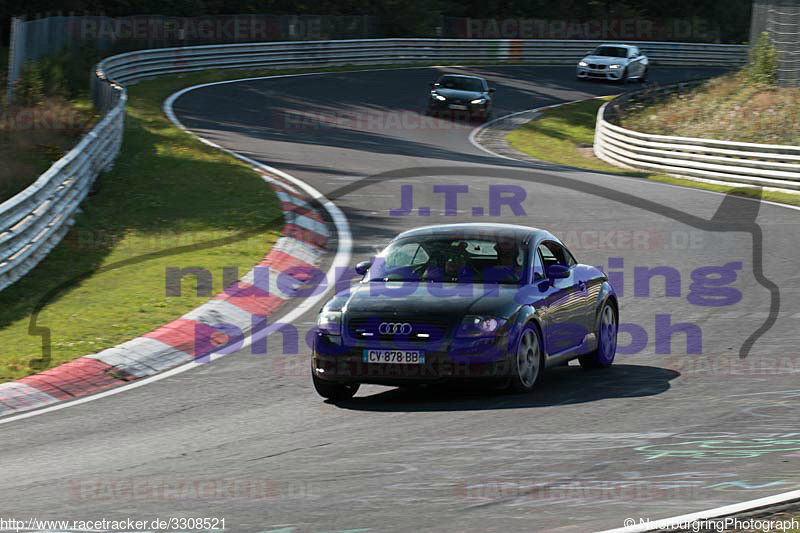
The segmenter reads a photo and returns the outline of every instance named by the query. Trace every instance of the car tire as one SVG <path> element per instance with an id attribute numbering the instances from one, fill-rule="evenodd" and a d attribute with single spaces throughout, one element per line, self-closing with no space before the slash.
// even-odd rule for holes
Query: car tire
<path id="1" fill-rule="evenodd" d="M 627 85 L 629 81 L 628 72 L 628 67 L 625 67 L 625 68 L 620 79 L 620 83 L 624 85 Z"/>
<path id="2" fill-rule="evenodd" d="M 639 79 L 640 84 L 641 83 L 645 83 L 647 78 L 648 70 L 648 69 L 646 66 Z"/>
<path id="3" fill-rule="evenodd" d="M 356 393 L 361 385 L 357 383 L 349 384 L 327 382 L 318 378 L 312 372 L 312 379 L 314 387 L 318 394 L 323 397 L 332 400 L 344 400 L 352 398 Z"/>
<path id="4" fill-rule="evenodd" d="M 613 304 L 606 302 L 602 308 L 598 325 L 597 336 L 597 348 L 590 353 L 579 356 L 579 362 L 582 368 L 589 369 L 605 368 L 610 367 L 613 363 L 616 352 L 618 328 L 618 316 Z"/>
<path id="5" fill-rule="evenodd" d="M 544 355 L 539 330 L 534 324 L 528 324 L 523 329 L 520 335 L 511 365 L 512 374 L 508 388 L 511 392 L 520 393 L 529 393 L 541 382 L 544 372 Z"/>

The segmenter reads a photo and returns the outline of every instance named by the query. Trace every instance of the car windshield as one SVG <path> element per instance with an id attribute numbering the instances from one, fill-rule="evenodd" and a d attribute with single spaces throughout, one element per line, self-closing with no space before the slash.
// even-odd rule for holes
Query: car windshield
<path id="1" fill-rule="evenodd" d="M 622 47 L 600 46 L 594 50 L 592 55 L 599 56 L 612 57 L 623 58 L 627 57 L 627 49 Z"/>
<path id="2" fill-rule="evenodd" d="M 441 88 L 452 89 L 467 91 L 479 92 L 483 91 L 483 86 L 481 81 L 475 78 L 455 77 L 443 77 L 437 82 Z"/>
<path id="3" fill-rule="evenodd" d="M 432 235 L 406 238 L 393 242 L 375 258 L 367 275 L 370 281 L 429 281 L 433 282 L 518 284 L 524 281 L 524 273 L 527 267 L 527 247 L 513 235 L 483 235 L 470 236 Z"/>

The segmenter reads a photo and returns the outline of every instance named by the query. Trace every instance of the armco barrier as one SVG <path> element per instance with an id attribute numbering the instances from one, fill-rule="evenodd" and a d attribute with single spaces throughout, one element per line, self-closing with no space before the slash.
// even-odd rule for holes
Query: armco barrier
<path id="1" fill-rule="evenodd" d="M 155 49 L 124 53 L 100 61 L 92 78 L 92 95 L 96 109 L 105 115 L 98 125 L 68 154 L 57 162 L 30 187 L 0 206 L 0 290 L 15 282 L 37 264 L 61 239 L 69 228 L 77 208 L 99 171 L 108 169 L 118 153 L 122 138 L 126 97 L 124 84 L 161 75 L 219 68 L 304 68 L 330 66 L 418 63 L 471 63 L 520 62 L 540 64 L 573 65 L 584 53 L 602 41 L 396 39 L 395 39 L 276 42 Z M 746 46 L 695 43 L 637 42 L 638 47 L 650 57 L 654 65 L 695 66 L 738 66 L 746 60 Z"/>
<path id="2" fill-rule="evenodd" d="M 594 151 L 597 157 L 617 166 L 653 171 L 709 180 L 800 191 L 800 146 L 757 144 L 698 138 L 693 138 L 648 134 L 623 128 L 613 123 L 618 115 L 623 112 L 633 103 L 645 100 L 657 100 L 659 95 L 682 90 L 699 84 L 699 81 L 669 85 L 656 90 L 649 89 L 628 93 L 606 103 L 598 110 L 594 142 Z"/>
<path id="3" fill-rule="evenodd" d="M 98 173 L 109 169 L 120 149 L 124 124 L 126 95 L 118 86 L 113 90 L 109 84 L 109 91 L 114 91 L 115 97 L 109 100 L 108 111 L 96 126 L 68 153 L 55 163 L 30 186 L 10 199 L 0 204 L 0 290 L 17 281 L 41 261 L 53 247 L 59 243 L 72 225 L 75 212 L 87 194 Z"/>

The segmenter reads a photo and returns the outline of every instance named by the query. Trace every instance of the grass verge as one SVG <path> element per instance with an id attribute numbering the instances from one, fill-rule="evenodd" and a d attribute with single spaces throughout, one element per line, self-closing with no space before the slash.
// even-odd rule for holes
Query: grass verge
<path id="1" fill-rule="evenodd" d="M 734 194 L 794 205 L 800 205 L 800 195 L 770 191 L 763 191 L 761 195 L 755 190 L 739 189 L 734 185 L 719 185 L 678 178 L 673 176 L 621 169 L 595 157 L 592 148 L 597 111 L 603 103 L 614 96 L 582 101 L 544 110 L 539 118 L 531 121 L 507 135 L 507 139 L 514 148 L 541 160 L 592 170 L 619 174 L 695 188 L 725 193 L 736 190 Z"/>
<path id="2" fill-rule="evenodd" d="M 185 282 L 180 296 L 165 297 L 165 267 L 201 266 L 212 272 L 215 292 L 222 289 L 222 266 L 236 266 L 243 274 L 263 257 L 279 234 L 283 221 L 278 198 L 254 171 L 231 156 L 212 149 L 172 125 L 159 109 L 164 98 L 179 88 L 216 79 L 220 74 L 211 73 L 182 78 L 173 77 L 145 82 L 131 88 L 123 148 L 113 170 L 101 176 L 99 192 L 85 201 L 72 229 L 61 244 L 27 276 L 0 294 L 0 382 L 16 379 L 34 372 L 29 361 L 41 356 L 41 337 L 28 335 L 29 320 L 36 305 L 53 289 L 63 284 L 66 288 L 39 313 L 37 325 L 51 328 L 52 340 L 50 367 L 115 345 L 143 334 L 182 315 L 208 299 L 194 295 L 193 283 Z M 119 263 L 158 252 L 168 252 L 179 246 L 187 247 L 184 253 L 159 257 L 115 269 Z M 249 234 L 249 238 L 207 249 L 197 246 L 212 240 Z"/>
<path id="3" fill-rule="evenodd" d="M 783 88 L 752 82 L 744 70 L 711 79 L 688 93 L 673 95 L 664 101 L 651 105 L 644 105 L 626 112 L 621 123 L 623 127 L 646 133 L 677 136 L 710 138 L 745 143 L 800 145 L 800 88 Z"/>

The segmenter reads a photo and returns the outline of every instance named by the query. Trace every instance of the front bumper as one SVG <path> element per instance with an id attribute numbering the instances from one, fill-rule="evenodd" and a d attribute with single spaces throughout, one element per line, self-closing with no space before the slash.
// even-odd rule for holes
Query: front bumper
<path id="1" fill-rule="evenodd" d="M 390 346 L 373 343 L 366 343 L 317 334 L 312 359 L 312 371 L 317 378 L 327 381 L 343 383 L 366 383 L 395 386 L 413 383 L 431 383 L 454 380 L 489 379 L 505 379 L 511 375 L 511 361 L 508 354 L 506 335 L 482 339 L 448 339 L 429 350 L 423 344 Z M 370 348 L 388 348 L 422 350 L 425 354 L 425 364 L 380 364 L 363 362 L 363 351 Z"/>
<path id="2" fill-rule="evenodd" d="M 589 67 L 583 67 L 577 66 L 576 73 L 577 77 L 582 78 L 601 79 L 613 81 L 617 81 L 621 79 L 625 68 L 611 69 L 605 68 L 601 69 Z"/>

